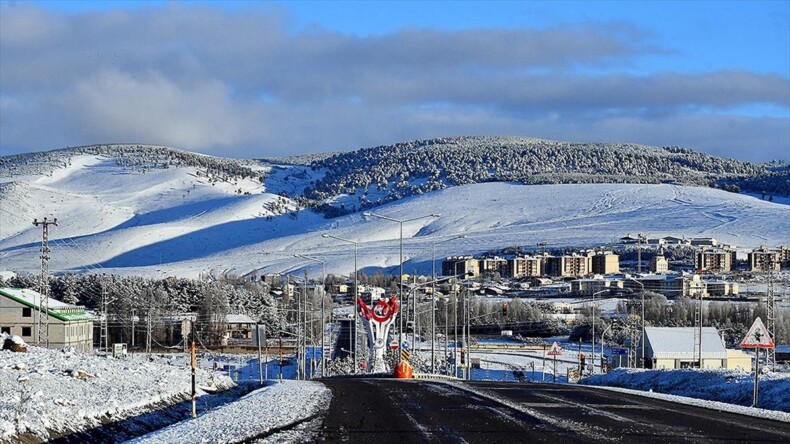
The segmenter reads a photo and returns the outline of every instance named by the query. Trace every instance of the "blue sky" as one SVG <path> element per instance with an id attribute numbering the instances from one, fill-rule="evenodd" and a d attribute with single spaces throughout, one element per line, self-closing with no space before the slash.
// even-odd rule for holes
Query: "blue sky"
<path id="1" fill-rule="evenodd" d="M 422 138 L 477 134 L 518 135 L 580 141 L 623 141 L 655 145 L 679 145 L 746 160 L 790 159 L 790 1 L 750 2 L 405 2 L 16 2 L 0 2 L 0 151 L 4 154 L 91 143 L 127 141 L 161 143 L 213 154 L 246 157 L 347 149 Z"/>

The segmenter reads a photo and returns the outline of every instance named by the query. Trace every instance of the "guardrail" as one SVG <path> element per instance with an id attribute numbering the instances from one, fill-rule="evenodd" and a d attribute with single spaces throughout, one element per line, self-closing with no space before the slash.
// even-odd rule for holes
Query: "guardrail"
<path id="1" fill-rule="evenodd" d="M 473 349 L 501 349 L 508 350 L 506 349 L 519 350 L 543 350 L 545 346 L 541 345 L 523 345 L 491 344 L 474 344 L 470 347 Z"/>
<path id="2" fill-rule="evenodd" d="M 445 375 L 438 374 L 434 374 L 414 373 L 413 375 L 413 379 L 424 379 L 443 380 L 460 381 L 461 379 L 456 377 Z"/>

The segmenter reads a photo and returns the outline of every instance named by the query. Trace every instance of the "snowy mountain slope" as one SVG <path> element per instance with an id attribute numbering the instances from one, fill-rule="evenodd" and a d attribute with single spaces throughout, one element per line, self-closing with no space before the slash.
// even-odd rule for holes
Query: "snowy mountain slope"
<path id="1" fill-rule="evenodd" d="M 48 174 L 0 178 L 0 269 L 33 272 L 38 271 L 41 230 L 31 224 L 33 218 L 58 217 L 59 226 L 50 228 L 51 271 L 102 271 L 124 274 L 196 276 L 202 273 L 290 272 L 307 265 L 293 253 L 309 254 L 327 261 L 327 272 L 348 273 L 353 269 L 352 246 L 319 236 L 324 232 L 359 241 L 359 267 L 395 267 L 398 263 L 398 224 L 377 219 L 366 220 L 359 212 L 330 220 L 309 210 L 300 210 L 292 200 L 270 192 L 296 191 L 322 174 L 300 166 L 275 168 L 263 184 L 252 178 L 210 181 L 195 167 L 181 166 L 143 171 L 119 166 L 112 156 L 82 154 Z M 431 244 L 457 234 L 467 234 L 466 239 L 436 245 L 437 259 L 449 254 L 472 253 L 518 245 L 533 246 L 542 240 L 553 246 L 591 246 L 609 243 L 631 231 L 656 235 L 710 236 L 743 248 L 790 242 L 788 206 L 715 189 L 672 185 L 588 184 L 524 185 L 509 183 L 484 183 L 454 187 L 410 197 L 377 208 L 373 211 L 403 220 L 439 212 L 439 219 L 426 219 L 404 224 L 406 270 L 430 270 Z M 311 274 L 320 273 L 319 267 L 311 266 Z"/>

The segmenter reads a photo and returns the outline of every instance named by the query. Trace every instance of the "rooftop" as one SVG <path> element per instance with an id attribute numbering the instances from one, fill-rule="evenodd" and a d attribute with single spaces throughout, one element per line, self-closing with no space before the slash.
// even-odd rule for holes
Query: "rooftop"
<path id="1" fill-rule="evenodd" d="M 682 359 L 694 359 L 694 351 L 695 331 L 699 329 L 695 327 L 645 327 L 645 338 L 647 345 L 647 350 L 652 352 L 653 357 L 657 358 Z M 707 359 L 726 359 L 727 353 L 722 340 L 715 327 L 702 327 L 702 358 Z"/>

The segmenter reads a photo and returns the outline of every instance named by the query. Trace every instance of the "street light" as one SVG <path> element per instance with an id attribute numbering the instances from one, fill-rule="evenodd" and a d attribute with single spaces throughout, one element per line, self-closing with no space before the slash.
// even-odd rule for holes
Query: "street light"
<path id="1" fill-rule="evenodd" d="M 321 303 L 321 345 L 322 349 L 321 366 L 321 373 L 324 374 L 325 370 L 325 301 L 325 297 L 324 293 L 325 289 L 325 279 L 326 275 L 325 270 L 325 261 L 317 258 L 299 254 L 294 254 L 294 257 L 320 263 L 322 267 L 322 282 Z"/>
<path id="2" fill-rule="evenodd" d="M 431 374 L 435 373 L 435 342 L 436 338 L 435 329 L 436 315 L 435 310 L 436 290 L 435 286 L 436 280 L 436 260 L 435 253 L 436 245 L 454 240 L 466 238 L 466 235 L 458 235 L 450 238 L 432 243 L 432 297 L 432 315 L 431 332 L 432 336 L 431 353 Z M 447 319 L 445 317 L 445 323 L 447 323 Z"/>
<path id="3" fill-rule="evenodd" d="M 358 242 L 325 233 L 321 236 L 325 238 L 330 238 L 348 243 L 353 244 L 354 248 L 354 285 L 355 289 L 354 296 L 354 320 L 353 335 L 351 340 L 352 342 L 351 347 L 354 365 L 354 373 L 357 374 L 357 361 L 358 357 L 357 354 L 358 344 L 357 338 L 358 312 L 357 308 L 358 294 L 358 279 L 357 256 L 357 252 Z"/>
<path id="4" fill-rule="evenodd" d="M 399 282 L 399 297 L 403 298 L 403 224 L 409 222 L 433 217 L 436 218 L 440 217 L 440 214 L 433 213 L 428 215 L 402 220 L 374 213 L 370 212 L 364 212 L 363 216 L 368 217 L 372 217 L 399 223 L 400 227 L 400 273 L 398 278 Z M 399 321 L 399 343 L 403 343 L 403 322 L 402 313 L 398 313 Z M 399 361 L 402 361 L 402 353 L 399 358 Z M 408 305 L 407 307 L 407 313 L 408 311 Z"/>
<path id="5" fill-rule="evenodd" d="M 591 358 L 592 366 L 592 370 L 593 376 L 595 373 L 595 321 L 597 316 L 596 311 L 596 303 L 595 298 L 598 294 L 602 294 L 609 291 L 609 288 L 593 293 L 592 298 L 593 302 L 592 313 L 592 353 Z"/>

